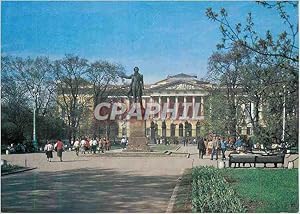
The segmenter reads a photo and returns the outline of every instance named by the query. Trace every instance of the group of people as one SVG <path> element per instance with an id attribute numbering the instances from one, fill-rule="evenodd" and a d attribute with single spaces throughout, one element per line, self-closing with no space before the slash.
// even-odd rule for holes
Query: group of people
<path id="1" fill-rule="evenodd" d="M 79 152 L 81 151 L 81 154 L 85 154 L 86 152 L 95 154 L 98 149 L 103 153 L 105 152 L 103 151 L 109 151 L 111 148 L 111 144 L 109 140 L 105 138 L 96 138 L 90 139 L 85 137 L 80 140 L 78 139 L 74 142 L 73 147 L 75 150 L 77 156 L 79 156 Z"/>
<path id="2" fill-rule="evenodd" d="M 213 160 L 215 155 L 215 159 L 218 160 L 218 156 L 220 152 L 222 155 L 222 160 L 226 160 L 225 153 L 226 151 L 229 147 L 238 151 L 241 150 L 244 145 L 244 144 L 241 138 L 239 137 L 235 140 L 228 138 L 227 138 L 220 136 L 210 136 L 207 138 L 198 137 L 196 140 L 197 142 L 197 147 L 199 151 L 199 158 L 203 159 L 203 155 L 207 154 L 210 155 L 210 159 Z"/>
<path id="3" fill-rule="evenodd" d="M 77 156 L 79 156 L 79 152 L 81 151 L 81 154 L 85 154 L 86 152 L 95 154 L 97 150 L 102 151 L 100 152 L 104 153 L 104 151 L 109 151 L 111 148 L 111 144 L 109 140 L 105 138 L 95 138 L 90 140 L 87 138 L 82 138 L 82 140 L 76 139 L 76 140 L 72 145 L 75 151 Z M 53 151 L 56 151 L 61 162 L 62 160 L 62 156 L 64 149 L 64 145 L 61 139 L 58 139 L 54 145 L 48 140 L 44 148 L 47 157 L 47 161 L 51 162 L 53 158 Z"/>
<path id="4" fill-rule="evenodd" d="M 62 139 L 58 139 L 54 145 L 51 144 L 50 141 L 47 141 L 46 146 L 45 144 L 44 150 L 46 154 L 47 158 L 47 161 L 51 162 L 51 161 L 53 157 L 53 151 L 56 151 L 57 152 L 57 156 L 58 156 L 61 162 L 62 162 L 62 154 L 64 149 L 64 145 L 62 141 L 60 140 Z"/>

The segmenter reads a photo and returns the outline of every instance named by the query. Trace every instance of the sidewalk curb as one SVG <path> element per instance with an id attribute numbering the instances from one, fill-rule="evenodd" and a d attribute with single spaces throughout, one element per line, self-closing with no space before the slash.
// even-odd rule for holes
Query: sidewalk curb
<path id="1" fill-rule="evenodd" d="M 172 213 L 173 209 L 175 203 L 179 188 L 181 180 L 182 180 L 183 172 L 184 174 L 184 168 L 181 172 L 181 176 L 177 179 L 175 189 L 174 187 L 173 192 L 169 201 L 168 206 L 166 212 L 167 213 Z"/>
<path id="2" fill-rule="evenodd" d="M 36 167 L 32 168 L 27 168 L 23 169 L 10 172 L 1 173 L 1 176 L 11 175 L 12 174 L 16 174 L 28 171 L 33 170 L 38 168 Z"/>

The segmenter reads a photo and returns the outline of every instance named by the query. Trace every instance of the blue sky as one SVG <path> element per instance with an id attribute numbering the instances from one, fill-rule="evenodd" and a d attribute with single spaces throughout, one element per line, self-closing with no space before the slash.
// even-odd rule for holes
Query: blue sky
<path id="1" fill-rule="evenodd" d="M 36 56 L 41 55 L 56 59 L 69 53 L 76 54 L 91 60 L 101 59 L 123 64 L 127 73 L 131 73 L 134 66 L 138 66 L 143 74 L 146 83 L 152 83 L 164 78 L 168 75 L 182 72 L 189 74 L 198 75 L 199 78 L 204 77 L 207 71 L 207 59 L 216 49 L 216 45 L 220 40 L 221 36 L 218 24 L 209 21 L 205 15 L 206 8 L 211 7 L 216 10 L 223 7 L 227 9 L 230 16 L 230 20 L 234 23 L 245 19 L 246 14 L 251 11 L 258 31 L 263 32 L 268 29 L 276 33 L 281 32 L 283 25 L 276 12 L 265 9 L 253 2 L 2 2 L 1 36 L 2 54 L 6 54 L 18 56 Z M 297 9 L 292 10 L 294 20 L 298 20 Z"/>

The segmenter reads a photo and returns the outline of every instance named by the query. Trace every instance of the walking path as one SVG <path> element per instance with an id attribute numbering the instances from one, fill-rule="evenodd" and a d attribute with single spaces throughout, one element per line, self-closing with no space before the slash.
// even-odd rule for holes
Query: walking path
<path id="1" fill-rule="evenodd" d="M 14 175 L 3 176 L 1 180 L 2 211 L 19 212 L 133 212 L 165 212 L 177 180 L 185 168 L 190 168 L 196 164 L 200 164 L 201 161 L 195 161 L 191 158 L 166 156 L 168 157 L 108 157 L 96 155 L 77 156 L 72 152 L 63 152 L 63 162 L 59 162 L 55 153 L 53 162 L 47 162 L 45 154 L 41 153 L 29 154 L 20 154 L 2 155 L 2 159 L 6 159 L 10 163 L 16 164 L 24 166 L 26 161 L 27 166 L 32 167 L 38 167 L 36 170 Z M 216 162 L 205 159 L 202 164 L 208 165 L 212 165 Z"/>
<path id="2" fill-rule="evenodd" d="M 45 153 L 2 155 L 2 159 L 6 160 L 10 163 L 24 166 L 25 164 L 29 167 L 37 167 L 36 170 L 13 175 L 3 176 L 1 180 L 1 203 L 2 211 L 7 212 L 165 212 L 167 207 L 177 180 L 185 169 L 201 165 L 209 165 L 216 166 L 218 161 L 211 161 L 207 155 L 202 159 L 198 159 L 198 151 L 195 145 L 189 145 L 185 147 L 182 146 L 177 152 L 186 152 L 191 154 L 189 158 L 176 156 L 156 157 L 127 157 L 101 156 L 101 154 L 92 155 L 90 154 L 77 157 L 74 152 L 63 152 L 63 162 L 59 162 L 55 153 L 53 162 L 47 162 Z"/>

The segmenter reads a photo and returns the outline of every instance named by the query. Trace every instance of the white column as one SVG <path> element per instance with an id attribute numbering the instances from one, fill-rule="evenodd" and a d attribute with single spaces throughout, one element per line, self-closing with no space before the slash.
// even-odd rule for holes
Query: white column
<path id="1" fill-rule="evenodd" d="M 170 106 L 170 97 L 167 97 L 167 105 L 169 109 Z M 166 119 L 170 117 L 170 113 L 167 113 L 166 118 Z"/>
<path id="2" fill-rule="evenodd" d="M 175 115 L 176 115 L 176 119 L 178 119 L 179 115 L 178 117 L 178 106 L 179 108 L 178 103 L 178 96 L 175 96 L 175 106 L 176 110 Z M 177 126 L 176 129 L 178 128 Z M 175 132 L 176 132 L 176 131 L 175 130 Z M 175 135 L 176 137 L 176 134 Z"/>
<path id="3" fill-rule="evenodd" d="M 153 97 L 151 95 L 150 98 L 149 102 L 152 104 L 154 103 Z M 152 115 L 148 115 L 151 116 L 148 118 L 153 119 L 154 115 L 150 114 Z"/>
<path id="4" fill-rule="evenodd" d="M 194 113 L 195 110 L 195 96 L 192 96 L 192 107 Z"/>
<path id="5" fill-rule="evenodd" d="M 161 119 L 161 111 L 162 107 L 161 102 L 161 96 L 159 96 L 159 101 L 158 102 L 160 106 L 159 118 Z"/>
<path id="6" fill-rule="evenodd" d="M 204 97 L 201 96 L 200 99 L 200 112 L 201 110 L 200 115 L 203 116 L 204 116 Z M 210 111 L 210 113 L 211 113 L 211 112 Z"/>
<path id="7" fill-rule="evenodd" d="M 184 96 L 184 103 L 186 103 L 186 96 Z"/>

